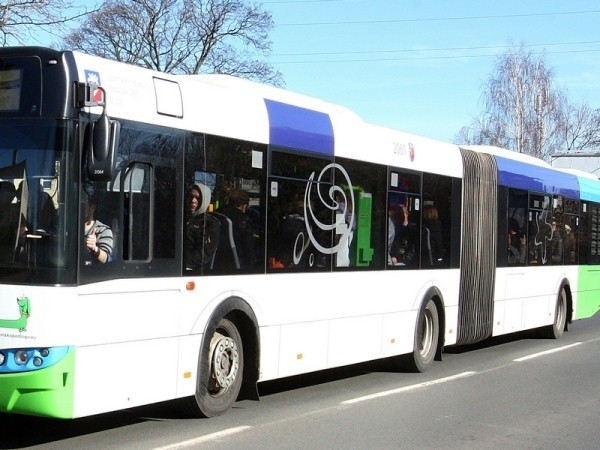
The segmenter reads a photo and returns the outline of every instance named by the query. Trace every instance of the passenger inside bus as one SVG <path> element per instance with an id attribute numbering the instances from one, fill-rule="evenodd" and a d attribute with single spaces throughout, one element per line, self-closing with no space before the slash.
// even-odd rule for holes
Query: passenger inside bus
<path id="1" fill-rule="evenodd" d="M 394 238 L 389 250 L 390 256 L 391 264 L 395 266 L 411 266 L 415 261 L 417 237 L 417 231 L 414 223 L 410 223 L 407 207 L 403 204 L 390 204 L 389 216 L 394 225 Z"/>
<path id="2" fill-rule="evenodd" d="M 220 222 L 213 216 L 207 213 L 211 198 L 211 191 L 209 187 L 197 181 L 188 192 L 185 205 L 186 209 L 185 240 L 185 269 L 191 271 L 197 271 L 210 268 L 213 262 L 213 258 L 218 247 L 220 236 Z"/>
<path id="3" fill-rule="evenodd" d="M 393 265 L 394 261 L 391 252 L 392 243 L 393 243 L 395 236 L 395 225 L 393 220 L 392 219 L 391 215 L 388 214 L 388 237 L 387 241 L 388 255 L 388 259 L 387 261 L 388 265 Z"/>
<path id="4" fill-rule="evenodd" d="M 525 261 L 525 248 L 526 250 L 525 236 L 520 227 L 518 221 L 514 218 L 510 218 L 508 225 L 508 265 L 522 265 Z"/>
<path id="5" fill-rule="evenodd" d="M 576 239 L 572 230 L 571 226 L 567 224 L 564 225 L 565 230 L 565 237 L 564 244 L 565 262 L 568 264 L 576 264 L 577 262 L 576 243 Z"/>
<path id="6" fill-rule="evenodd" d="M 84 265 L 102 264 L 110 261 L 113 248 L 113 233 L 110 227 L 95 218 L 95 213 L 97 205 L 97 201 L 94 195 L 89 195 L 86 206 L 84 230 L 85 241 L 85 245 L 88 251 L 84 259 Z"/>
<path id="7" fill-rule="evenodd" d="M 443 228 L 442 223 L 439 219 L 438 210 L 432 203 L 425 203 L 423 209 L 423 219 L 422 226 L 423 230 L 422 245 L 422 253 L 425 257 L 422 263 L 425 266 L 432 266 L 441 265 L 443 258 Z"/>
<path id="8" fill-rule="evenodd" d="M 551 223 L 552 231 L 550 243 L 552 264 L 562 264 L 563 260 L 563 242 L 560 229 L 558 226 L 557 218 L 553 217 Z"/>
<path id="9" fill-rule="evenodd" d="M 249 202 L 250 197 L 248 192 L 242 189 L 232 188 L 226 194 L 223 204 L 217 209 L 217 213 L 222 214 L 231 221 L 233 242 L 233 247 L 225 236 L 221 236 L 218 249 L 215 258 L 215 268 L 224 269 L 230 269 L 234 268 L 238 269 L 247 270 L 255 266 L 256 262 L 256 256 L 252 222 L 248 214 Z M 236 252 L 239 267 L 235 267 L 235 259 L 231 253 Z M 223 230 L 223 223 L 220 228 Z"/>

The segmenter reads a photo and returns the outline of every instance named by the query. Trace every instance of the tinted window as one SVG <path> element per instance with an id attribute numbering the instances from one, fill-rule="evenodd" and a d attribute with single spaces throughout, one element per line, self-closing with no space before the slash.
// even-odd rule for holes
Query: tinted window
<path id="1" fill-rule="evenodd" d="M 418 269 L 420 262 L 421 226 L 421 174 L 391 169 L 389 176 L 387 204 L 388 202 L 388 267 Z"/>
<path id="2" fill-rule="evenodd" d="M 453 207 L 460 212 L 460 203 L 453 204 L 455 200 L 452 196 L 453 182 L 451 177 L 424 173 L 423 178 L 422 238 L 421 247 L 421 267 L 426 268 L 450 268 L 452 243 L 452 230 L 461 227 L 459 221 L 453 219 Z"/>
<path id="3" fill-rule="evenodd" d="M 273 172 L 268 182 L 267 259 L 269 268 L 275 270 L 299 270 L 306 271 L 331 269 L 332 257 L 345 244 L 335 240 L 334 233 L 340 232 L 347 238 L 351 226 L 346 221 L 343 211 L 349 211 L 345 206 L 349 198 L 350 182 L 345 174 L 328 160 L 301 154 L 273 152 L 271 157 L 273 162 Z M 336 222 L 338 212 L 341 220 Z M 342 184 L 333 184 L 333 179 Z"/>

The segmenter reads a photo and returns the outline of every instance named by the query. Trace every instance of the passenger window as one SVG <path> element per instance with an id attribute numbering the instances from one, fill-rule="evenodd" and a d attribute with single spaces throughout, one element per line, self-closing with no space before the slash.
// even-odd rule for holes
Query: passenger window
<path id="1" fill-rule="evenodd" d="M 179 186 L 183 137 L 182 132 L 162 127 L 126 121 L 122 121 L 119 142 L 116 173 L 111 181 L 93 183 L 84 179 L 83 186 L 84 194 L 90 190 L 97 198 L 96 217 L 111 229 L 113 237 L 113 250 L 108 264 L 81 272 L 83 281 L 122 277 L 142 277 L 151 271 L 156 275 L 172 275 L 180 273 L 179 246 L 181 219 L 175 212 L 182 202 L 178 198 Z M 82 197 L 82 209 L 85 204 Z"/>
<path id="2" fill-rule="evenodd" d="M 556 242 L 556 218 L 553 218 L 552 197 L 548 195 L 540 194 L 530 193 L 529 198 L 528 223 L 528 235 L 527 239 L 528 247 L 528 263 L 534 265 L 548 265 L 552 264 L 553 258 L 553 237 Z"/>
<path id="3" fill-rule="evenodd" d="M 551 227 L 551 234 L 549 239 L 550 253 L 550 260 L 552 265 L 559 265 L 563 264 L 564 260 L 565 232 L 564 228 L 565 222 L 565 199 L 560 196 L 554 196 L 552 199 L 552 215 L 550 219 Z"/>
<path id="4" fill-rule="evenodd" d="M 121 127 L 117 174 L 112 182 L 108 183 L 108 189 L 111 193 L 110 209 L 115 237 L 115 261 L 118 257 L 123 261 L 148 262 L 153 261 L 153 273 L 159 270 L 166 274 L 179 269 L 175 263 L 177 226 L 180 221 L 175 213 L 177 204 L 177 180 L 178 176 L 177 163 L 181 161 L 183 137 L 179 131 L 166 128 L 129 122 L 124 122 Z M 134 272 L 136 276 L 142 276 L 141 266 L 129 266 L 125 270 Z M 114 199 L 118 195 L 118 204 Z M 157 259 L 166 260 L 158 263 Z"/>
<path id="5" fill-rule="evenodd" d="M 156 166 L 154 169 L 154 204 L 153 209 L 154 213 L 153 248 L 153 259 L 162 258 L 168 259 L 175 258 L 175 247 L 176 231 L 177 227 L 175 222 L 176 212 L 177 182 L 176 169 L 173 167 L 168 167 Z"/>
<path id="6" fill-rule="evenodd" d="M 212 199 L 209 209 L 207 221 L 217 221 L 220 231 L 219 242 L 209 268 L 212 273 L 250 273 L 265 272 L 265 253 L 264 249 L 266 146 L 237 140 L 208 136 L 206 140 L 206 172 L 213 180 L 209 182 L 212 192 Z"/>
<path id="7" fill-rule="evenodd" d="M 584 221 L 587 231 L 587 239 L 582 237 L 582 250 L 586 255 L 589 254 L 588 264 L 600 264 L 600 204 L 596 203 L 587 203 L 583 212 L 587 220 Z"/>
<path id="8" fill-rule="evenodd" d="M 451 231 L 453 227 L 452 212 L 452 177 L 424 173 L 423 178 L 422 238 L 421 243 L 421 268 L 450 268 L 451 252 Z"/>
<path id="9" fill-rule="evenodd" d="M 148 214 L 150 210 L 150 197 L 149 182 L 151 175 L 151 169 L 150 165 L 143 163 L 132 163 L 123 174 L 124 182 L 123 181 L 124 214 L 123 260 L 134 260 L 141 261 L 150 259 L 150 220 L 148 220 Z"/>
<path id="10" fill-rule="evenodd" d="M 564 251 L 564 263 L 569 265 L 578 264 L 579 258 L 578 250 L 579 230 L 579 224 L 580 220 L 579 215 L 579 202 L 572 200 L 565 200 L 563 233 Z"/>
<path id="11" fill-rule="evenodd" d="M 352 225 L 347 235 L 336 232 L 334 239 L 334 244 L 338 245 L 343 237 L 346 241 L 346 245 L 340 245 L 338 250 L 335 254 L 334 268 L 342 270 L 348 267 L 370 269 L 380 269 L 384 267 L 387 253 L 386 248 L 385 194 L 386 188 L 385 183 L 387 170 L 385 166 L 345 159 L 337 158 L 336 162 L 345 170 L 348 180 L 342 174 L 337 172 L 335 184 L 341 186 L 346 197 L 343 202 L 338 208 L 341 214 L 339 221 L 348 224 L 352 220 Z M 345 208 L 345 213 L 340 211 Z"/>
<path id="12" fill-rule="evenodd" d="M 354 221 L 349 212 L 353 206 L 349 191 L 351 183 L 346 174 L 336 165 L 327 160 L 301 154 L 273 151 L 271 157 L 273 170 L 269 182 L 267 233 L 267 261 L 270 270 L 286 270 L 307 271 L 330 270 L 334 253 L 336 257 L 340 248 L 347 259 L 348 252 L 344 253 Z"/>
<path id="13" fill-rule="evenodd" d="M 527 191 L 511 189 L 509 192 L 508 203 L 507 233 L 506 250 L 506 263 L 510 266 L 520 266 L 525 265 L 527 253 L 527 224 L 526 220 L 527 208 Z"/>
<path id="14" fill-rule="evenodd" d="M 387 259 L 388 267 L 418 269 L 420 261 L 421 225 L 421 174 L 396 170 L 391 170 L 389 178 L 388 207 L 388 252 Z"/>

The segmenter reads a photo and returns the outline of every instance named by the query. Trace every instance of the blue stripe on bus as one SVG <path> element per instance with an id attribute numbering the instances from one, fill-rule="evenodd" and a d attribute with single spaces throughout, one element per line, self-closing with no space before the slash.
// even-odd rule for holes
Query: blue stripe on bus
<path id="1" fill-rule="evenodd" d="M 329 115 L 324 113 L 311 110 L 267 99 L 265 99 L 270 125 L 270 145 L 306 150 L 333 157 L 334 149 L 333 127 Z"/>
<path id="2" fill-rule="evenodd" d="M 596 202 L 600 202 L 600 184 L 597 180 L 593 180 L 581 177 L 579 177 L 579 181 L 581 192 L 581 200 L 591 201 Z"/>
<path id="3" fill-rule="evenodd" d="M 549 168 L 542 167 L 500 157 L 496 156 L 499 174 L 499 184 L 504 186 L 549 194 L 560 195 L 573 199 L 579 199 L 579 183 L 576 176 L 562 172 L 555 171 Z"/>

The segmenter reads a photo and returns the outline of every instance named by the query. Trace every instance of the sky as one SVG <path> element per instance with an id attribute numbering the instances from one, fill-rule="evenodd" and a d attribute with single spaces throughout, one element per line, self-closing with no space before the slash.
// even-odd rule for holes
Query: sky
<path id="1" fill-rule="evenodd" d="M 275 26 L 271 33 L 272 52 L 267 61 L 283 74 L 286 89 L 342 105 L 352 110 L 368 122 L 445 141 L 454 141 L 460 129 L 469 125 L 482 112 L 481 99 L 484 85 L 493 73 L 498 56 L 521 44 L 536 54 L 543 55 L 548 66 L 553 70 L 555 86 L 564 91 L 573 105 L 585 102 L 594 109 L 600 107 L 600 2 L 596 0 L 406 0 L 264 0 L 261 6 L 272 14 Z"/>
<path id="2" fill-rule="evenodd" d="M 544 57 L 547 65 L 553 70 L 555 86 L 565 92 L 573 105 L 585 102 L 594 109 L 600 107 L 600 0 L 261 0 L 254 0 L 271 14 L 275 25 L 270 34 L 273 50 L 266 60 L 283 75 L 286 89 L 347 107 L 368 122 L 440 140 L 453 142 L 461 128 L 470 125 L 482 112 L 481 100 L 485 84 L 492 74 L 499 56 L 522 44 L 533 53 Z M 101 0 L 74 0 L 73 4 L 93 6 Z"/>

